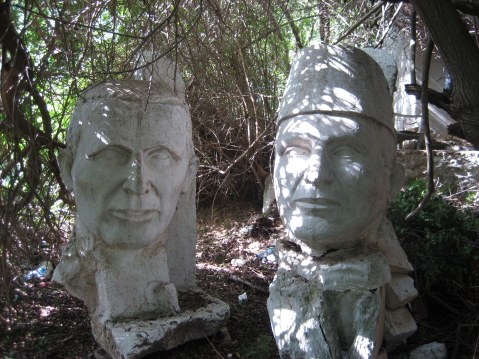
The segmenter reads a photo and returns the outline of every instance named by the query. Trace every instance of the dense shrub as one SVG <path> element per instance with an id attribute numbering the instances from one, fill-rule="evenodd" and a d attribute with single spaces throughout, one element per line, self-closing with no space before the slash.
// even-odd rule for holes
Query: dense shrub
<path id="1" fill-rule="evenodd" d="M 399 194 L 390 209 L 388 214 L 415 270 L 417 285 L 422 294 L 439 293 L 453 303 L 457 300 L 463 301 L 468 300 L 472 303 L 477 302 L 478 297 L 479 273 L 479 218 L 473 212 L 457 208 L 440 193 L 434 194 L 421 212 L 416 216 L 408 220 L 404 219 L 418 204 L 425 194 L 426 190 L 426 182 L 421 180 L 414 180 Z"/>

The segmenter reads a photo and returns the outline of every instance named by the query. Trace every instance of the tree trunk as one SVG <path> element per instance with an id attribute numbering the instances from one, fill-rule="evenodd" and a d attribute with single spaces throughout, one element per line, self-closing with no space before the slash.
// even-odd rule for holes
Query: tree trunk
<path id="1" fill-rule="evenodd" d="M 426 25 L 453 79 L 453 88 L 450 107 L 452 117 L 460 124 L 465 139 L 472 143 L 474 147 L 479 149 L 479 85 L 479 50 L 455 8 L 449 0 L 411 0 Z"/>

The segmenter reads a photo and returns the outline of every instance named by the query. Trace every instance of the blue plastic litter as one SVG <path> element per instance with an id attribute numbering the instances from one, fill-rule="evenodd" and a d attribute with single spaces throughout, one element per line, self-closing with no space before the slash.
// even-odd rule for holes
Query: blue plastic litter
<path id="1" fill-rule="evenodd" d="M 271 247 L 267 247 L 267 249 L 257 254 L 256 255 L 257 258 L 261 259 L 262 262 L 275 263 L 276 260 L 274 254 L 275 250 L 275 246 L 269 246 Z"/>
<path id="2" fill-rule="evenodd" d="M 52 265 L 50 261 L 44 261 L 36 268 L 26 273 L 23 277 L 24 281 L 29 281 L 33 279 L 42 279 L 46 277 L 51 274 L 52 270 Z"/>

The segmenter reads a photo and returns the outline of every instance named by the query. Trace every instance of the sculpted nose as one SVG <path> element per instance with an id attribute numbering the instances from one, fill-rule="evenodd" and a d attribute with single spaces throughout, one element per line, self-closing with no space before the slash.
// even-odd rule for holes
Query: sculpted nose
<path id="1" fill-rule="evenodd" d="M 325 184 L 332 184 L 334 177 L 334 169 L 329 162 L 324 156 L 313 156 L 310 160 L 309 166 L 307 168 L 304 174 L 304 178 L 306 182 L 314 185 Z"/>
<path id="2" fill-rule="evenodd" d="M 148 181 L 144 166 L 141 159 L 134 159 L 129 167 L 129 171 L 128 176 L 125 180 L 122 187 L 127 192 L 140 195 L 150 192 L 150 181 Z"/>

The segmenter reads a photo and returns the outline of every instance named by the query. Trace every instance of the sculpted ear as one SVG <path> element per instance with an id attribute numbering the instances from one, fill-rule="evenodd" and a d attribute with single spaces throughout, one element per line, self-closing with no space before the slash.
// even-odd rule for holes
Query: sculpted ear
<path id="1" fill-rule="evenodd" d="M 389 198 L 389 202 L 392 202 L 397 194 L 398 194 L 404 183 L 405 179 L 405 171 L 402 165 L 395 161 L 391 172 L 390 181 L 391 185 Z"/>
<path id="2" fill-rule="evenodd" d="M 190 161 L 186 175 L 185 179 L 182 185 L 181 192 L 182 193 L 187 193 L 191 186 L 191 185 L 196 178 L 197 168 L 198 170 L 199 162 L 198 158 L 194 155 L 193 155 L 190 160 Z"/>
<path id="3" fill-rule="evenodd" d="M 73 191 L 72 169 L 73 163 L 74 157 L 73 159 L 73 154 L 70 148 L 65 148 L 60 151 L 58 159 L 60 169 L 60 173 L 64 183 L 66 187 L 69 191 Z"/>

